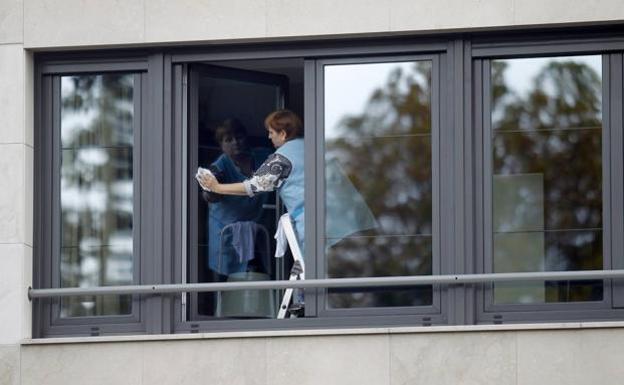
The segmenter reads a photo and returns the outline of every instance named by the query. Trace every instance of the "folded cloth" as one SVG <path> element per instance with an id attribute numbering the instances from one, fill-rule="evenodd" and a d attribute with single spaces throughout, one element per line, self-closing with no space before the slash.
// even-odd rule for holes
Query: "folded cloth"
<path id="1" fill-rule="evenodd" d="M 236 222 L 230 225 L 232 234 L 232 245 L 238 255 L 238 261 L 241 263 L 252 260 L 255 255 L 255 247 L 256 223 L 251 221 L 242 221 L 240 222 Z"/>
<path id="2" fill-rule="evenodd" d="M 275 258 L 279 258 L 284 256 L 288 247 L 288 243 L 284 229 L 282 225 L 282 220 L 278 221 L 278 226 L 274 237 L 276 240 L 276 245 Z"/>

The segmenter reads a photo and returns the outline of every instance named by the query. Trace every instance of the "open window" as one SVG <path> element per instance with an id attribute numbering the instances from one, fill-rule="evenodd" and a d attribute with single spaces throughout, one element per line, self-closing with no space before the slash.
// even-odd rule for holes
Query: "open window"
<path id="1" fill-rule="evenodd" d="M 284 209 L 278 194 L 274 192 L 262 193 L 253 197 L 221 195 L 203 191 L 194 178 L 198 167 L 210 169 L 221 183 L 237 183 L 249 178 L 275 150 L 264 126 L 264 120 L 269 113 L 282 108 L 297 110 L 301 115 L 303 71 L 303 60 L 276 60 L 272 61 L 240 61 L 192 64 L 185 67 L 188 121 L 184 147 L 187 151 L 184 165 L 186 180 L 186 249 L 182 269 L 184 282 L 229 282 L 279 280 L 287 278 L 293 260 L 286 258 L 275 258 L 275 234 L 277 222 Z M 282 292 L 278 290 L 244 290 L 183 295 L 181 311 L 184 319 L 191 321 L 230 319 L 268 319 L 276 317 Z"/>
<path id="2" fill-rule="evenodd" d="M 292 258 L 274 259 L 274 233 L 279 215 L 285 211 L 277 193 L 266 194 L 257 204 L 245 196 L 235 198 L 233 208 L 221 208 L 224 197 L 211 197 L 200 189 L 194 178 L 197 167 L 212 167 L 215 175 L 223 171 L 223 159 L 227 152 L 222 133 L 244 132 L 247 151 L 265 155 L 273 151 L 262 122 L 273 109 L 288 108 L 305 118 L 305 211 L 305 246 L 306 278 L 368 277 L 441 274 L 448 270 L 452 260 L 441 253 L 441 208 L 451 203 L 440 201 L 440 188 L 446 183 L 437 170 L 451 159 L 440 157 L 441 139 L 453 133 L 441 128 L 450 121 L 440 113 L 446 106 L 442 100 L 444 56 L 435 55 L 360 57 L 345 59 L 283 59 L 206 62 L 175 65 L 176 78 L 183 86 L 179 88 L 183 131 L 180 144 L 184 151 L 180 159 L 184 177 L 183 208 L 183 262 L 177 276 L 184 282 L 234 282 L 242 280 L 264 280 L 287 279 Z M 406 315 L 420 324 L 444 323 L 449 304 L 446 292 L 435 284 L 410 287 L 355 288 L 343 289 L 306 289 L 304 322 L 321 325 L 339 317 L 346 324 L 359 324 L 367 317 L 386 316 L 389 322 L 401 323 Z M 177 309 L 179 330 L 249 327 L 250 321 L 267 326 L 276 315 L 282 291 L 248 291 L 182 295 Z M 245 260 L 232 248 L 230 231 L 239 221 L 253 222 L 261 228 L 255 235 L 254 258 Z M 241 210 L 245 215 L 239 220 L 231 215 L 217 226 L 214 215 L 227 216 L 222 210 Z M 236 183 L 249 176 L 253 166 L 237 175 Z M 241 165 L 232 164 L 238 172 Z"/>

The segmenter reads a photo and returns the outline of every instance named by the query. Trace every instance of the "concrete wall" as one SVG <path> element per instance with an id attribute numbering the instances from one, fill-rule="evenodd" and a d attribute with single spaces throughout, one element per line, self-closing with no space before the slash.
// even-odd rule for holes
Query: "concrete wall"
<path id="1" fill-rule="evenodd" d="M 624 8 L 620 0 L 602 0 L 594 2 L 579 0 L 342 0 L 178 0 L 174 1 L 166 0 L 26 0 L 23 9 L 23 40 L 25 48 L 73 47 L 84 46 L 220 40 L 270 38 L 415 31 L 431 31 L 494 27 L 624 20 Z M 15 17 L 20 17 L 22 9 L 16 5 L 12 7 Z"/>
<path id="2" fill-rule="evenodd" d="M 127 383 L 147 383 L 156 378 L 169 382 L 195 383 L 202 379 L 229 379 L 241 366 L 238 354 L 254 354 L 244 377 L 223 383 L 287 383 L 289 374 L 280 362 L 294 362 L 294 351 L 305 356 L 302 378 L 312 384 L 311 362 L 327 363 L 321 373 L 327 383 L 335 383 L 347 373 L 337 363 L 345 363 L 354 376 L 344 382 L 379 383 L 404 383 L 419 379 L 433 379 L 434 383 L 456 383 L 459 377 L 466 383 L 492 383 L 498 377 L 504 380 L 496 383 L 525 383 L 540 375 L 538 353 L 533 354 L 534 346 L 551 342 L 559 353 L 543 359 L 555 362 L 544 375 L 574 379 L 573 374 L 603 376 L 594 363 L 578 361 L 594 349 L 581 348 L 592 332 L 562 334 L 552 337 L 538 333 L 415 335 L 345 337 L 257 339 L 245 340 L 106 344 L 20 347 L 20 341 L 30 337 L 31 317 L 26 295 L 32 276 L 33 97 L 33 69 L 31 49 L 138 46 L 148 44 L 205 42 L 362 34 L 441 31 L 463 29 L 613 21 L 624 20 L 624 9 L 621 0 L 582 1 L 577 0 L 256 0 L 0 0 L 0 384 L 36 384 L 77 383 L 112 383 L 103 380 L 119 376 Z M 613 341 L 621 340 L 624 334 L 614 331 L 603 331 L 596 335 L 621 355 Z M 605 371 L 622 374 L 620 366 L 609 360 Z M 185 369 L 172 376 L 172 363 Z M 477 358 L 474 347 L 489 360 Z M 562 365 L 570 371 L 559 371 Z M 485 365 L 490 360 L 497 365 Z"/>
<path id="3" fill-rule="evenodd" d="M 208 384 L 299 385 L 317 384 L 332 385 L 391 385 L 416 384 L 455 385 L 598 384 L 619 384 L 624 376 L 624 333 L 619 329 L 586 329 L 582 330 L 540 330 L 469 332 L 455 333 L 451 332 L 326 336 L 272 337 L 139 342 L 93 343 L 38 345 L 21 346 L 21 369 L 22 385 L 109 384 L 139 385 L 143 384 L 176 385 Z"/>
<path id="4" fill-rule="evenodd" d="M 32 55 L 23 49 L 23 4 L 21 0 L 0 0 L 0 384 L 12 385 L 20 383 L 19 368 L 19 344 L 22 339 L 30 337 L 30 305 L 26 298 L 26 289 L 30 284 L 32 276 L 32 203 L 33 170 L 33 80 Z"/>

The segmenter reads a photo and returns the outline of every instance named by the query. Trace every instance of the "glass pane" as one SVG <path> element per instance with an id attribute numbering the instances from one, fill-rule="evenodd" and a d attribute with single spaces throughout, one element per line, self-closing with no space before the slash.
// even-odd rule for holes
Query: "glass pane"
<path id="1" fill-rule="evenodd" d="M 327 240 L 335 245 L 328 249 L 328 278 L 335 278 L 399 276 L 420 275 L 432 275 L 432 238 L 428 236 L 391 237 L 383 236 L 364 236 L 360 237 L 350 237 L 340 240 Z M 419 287 L 385 288 L 366 289 L 361 291 L 356 288 L 348 289 L 329 289 L 328 306 L 332 308 L 407 306 L 415 306 L 430 305 L 432 301 L 432 287 L 428 285 Z"/>
<path id="2" fill-rule="evenodd" d="M 602 240 L 602 167 L 601 56 L 572 57 L 496 60 L 492 62 L 492 91 L 493 237 L 493 272 L 565 271 L 603 269 Z M 603 292 L 602 281 L 531 282 L 495 285 L 494 298 L 496 303 L 534 303 L 602 300 Z"/>
<path id="3" fill-rule="evenodd" d="M 274 193 L 259 194 L 253 197 L 211 194 L 202 191 L 194 178 L 196 169 L 191 170 L 189 193 L 197 195 L 198 206 L 196 212 L 188 214 L 190 218 L 196 218 L 197 237 L 196 256 L 192 247 L 189 253 L 189 266 L 197 265 L 196 271 L 190 270 L 189 282 L 227 282 L 273 280 L 278 279 L 277 261 L 274 257 L 274 237 L 277 218 Z M 198 138 L 197 157 L 199 166 L 211 169 L 221 183 L 239 183 L 250 177 L 275 149 L 269 140 L 263 123 L 266 116 L 279 106 L 281 98 L 280 86 L 254 80 L 253 73 L 241 72 L 239 79 L 229 78 L 218 78 L 216 73 L 211 76 L 198 76 Z M 196 312 L 191 299 L 187 312 L 189 319 L 240 318 L 275 318 L 278 310 L 278 292 L 274 290 L 246 290 L 197 294 Z"/>
<path id="4" fill-rule="evenodd" d="M 327 277 L 361 277 L 415 275 L 430 275 L 432 271 L 432 222 L 431 61 L 340 65 L 325 66 L 325 148 L 326 256 L 327 260 L 326 273 Z M 432 305 L 432 286 L 406 288 L 350 289 L 328 290 L 328 306 L 334 308 L 361 307 L 417 306 Z"/>
<path id="5" fill-rule="evenodd" d="M 133 284 L 133 162 L 134 74 L 116 74 L 110 75 L 67 76 L 61 78 L 61 159 L 60 182 L 61 206 L 61 263 L 60 270 L 62 287 L 84 287 Z M 131 296 L 74 297 L 61 300 L 61 317 L 116 315 L 131 313 Z"/>
<path id="6" fill-rule="evenodd" d="M 134 108 L 133 96 L 134 86 L 134 74 L 115 74 L 113 75 L 70 76 L 61 77 L 62 104 L 61 142 L 63 148 L 73 148 L 81 146 L 124 146 L 133 147 L 133 130 Z"/>

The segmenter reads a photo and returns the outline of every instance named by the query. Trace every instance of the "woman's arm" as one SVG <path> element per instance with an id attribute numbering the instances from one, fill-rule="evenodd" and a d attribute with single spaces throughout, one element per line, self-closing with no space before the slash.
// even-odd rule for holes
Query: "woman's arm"
<path id="1" fill-rule="evenodd" d="M 292 168 L 291 162 L 287 158 L 280 154 L 272 154 L 256 171 L 252 177 L 240 183 L 222 184 L 211 174 L 204 174 L 198 177 L 198 180 L 203 189 L 219 194 L 228 195 L 245 195 L 252 196 L 258 193 L 272 191 L 276 190 L 289 175 Z"/>
<path id="2" fill-rule="evenodd" d="M 244 196 L 248 194 L 247 193 L 243 183 L 236 183 L 224 184 L 216 183 L 211 189 L 214 193 L 225 195 L 240 195 Z"/>
<path id="3" fill-rule="evenodd" d="M 225 195 L 247 195 L 247 193 L 243 183 L 227 183 L 223 184 L 218 182 L 217 178 L 213 174 L 207 173 L 197 177 L 197 179 L 203 189 L 208 192 L 213 193 Z"/>

